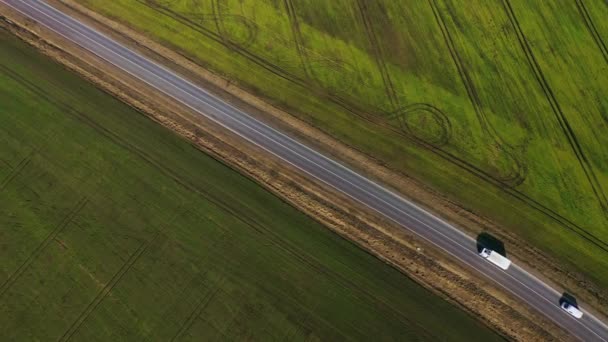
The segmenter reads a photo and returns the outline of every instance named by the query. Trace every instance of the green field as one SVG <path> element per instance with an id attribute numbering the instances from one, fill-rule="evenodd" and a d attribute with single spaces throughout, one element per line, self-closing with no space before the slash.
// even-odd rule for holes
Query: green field
<path id="1" fill-rule="evenodd" d="M 569 270 L 580 272 L 600 288 L 608 288 L 608 139 L 608 53 L 603 37 L 608 37 L 607 2 L 582 0 L 565 3 L 516 0 L 472 1 L 442 0 L 415 1 L 315 0 L 269 0 L 251 1 L 229 0 L 84 0 L 80 3 L 141 31 L 203 65 L 287 109 L 304 120 L 383 162 L 393 169 L 411 175 L 456 201 L 466 208 L 500 223 L 560 260 Z"/>
<path id="2" fill-rule="evenodd" d="M 326 229 L 226 166 L 204 154 L 179 137 L 75 76 L 0 30 L 0 328 L 0 340 L 77 340 L 81 341 L 192 340 L 369 340 L 373 338 L 439 340 L 501 339 L 497 335 L 464 312 L 430 293 L 407 277 Z"/>

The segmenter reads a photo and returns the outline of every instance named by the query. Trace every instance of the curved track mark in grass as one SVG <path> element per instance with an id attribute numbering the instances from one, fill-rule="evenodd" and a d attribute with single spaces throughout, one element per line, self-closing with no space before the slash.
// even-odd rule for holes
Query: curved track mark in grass
<path id="1" fill-rule="evenodd" d="M 503 7 L 512 25 L 516 32 L 519 43 L 527 58 L 529 67 L 531 68 L 537 80 L 559 123 L 561 128 L 579 163 L 584 172 L 597 200 L 599 205 L 605 216 L 608 216 L 608 200 L 590 162 L 586 156 L 578 140 L 576 135 L 563 111 L 542 71 L 542 70 L 519 24 L 509 0 L 502 0 Z"/>
<path id="2" fill-rule="evenodd" d="M 430 119 L 437 127 L 424 137 L 418 137 L 436 146 L 442 146 L 448 143 L 452 134 L 452 128 L 451 123 L 446 114 L 436 107 L 427 103 L 416 103 L 407 106 L 390 115 L 388 119 L 396 119 L 404 130 L 414 135 L 419 135 L 410 122 L 416 113 L 422 113 Z"/>
<path id="3" fill-rule="evenodd" d="M 604 59 L 608 64 L 608 49 L 591 18 L 583 0 L 576 0 L 577 9 L 582 17 L 589 32 L 592 36 Z"/>
<path id="4" fill-rule="evenodd" d="M 393 82 L 382 52 L 382 48 L 378 40 L 374 27 L 373 22 L 369 16 L 368 5 L 365 0 L 358 0 L 357 3 L 359 11 L 374 57 L 385 87 L 385 92 L 390 103 L 393 113 L 387 116 L 388 120 L 397 120 L 399 126 L 404 132 L 430 144 L 439 147 L 447 144 L 451 136 L 451 123 L 446 114 L 433 105 L 425 103 L 416 103 L 402 107 L 393 84 Z M 413 127 L 411 120 L 416 113 L 423 113 L 431 119 L 438 126 L 438 132 L 430 132 L 430 134 L 421 134 L 422 127 Z"/>
<path id="5" fill-rule="evenodd" d="M 235 15 L 220 15 L 222 16 L 191 13 L 183 13 L 183 15 L 189 18 L 194 22 L 201 24 L 205 22 L 214 22 L 217 29 L 225 44 L 231 44 L 240 46 L 246 48 L 253 44 L 257 38 L 258 28 L 256 24 L 252 21 L 243 16 Z M 231 22 L 235 24 L 238 24 L 245 28 L 247 33 L 244 38 L 240 38 L 230 35 L 230 31 L 225 28 L 225 22 Z"/>
<path id="6" fill-rule="evenodd" d="M 518 157 L 514 148 L 502 140 L 497 132 L 490 122 L 483 108 L 480 97 L 467 69 L 462 61 L 443 16 L 435 0 L 427 0 L 430 6 L 437 23 L 441 31 L 445 42 L 468 95 L 470 101 L 473 107 L 482 130 L 491 140 L 493 146 L 500 150 L 503 158 L 510 163 L 504 174 L 497 175 L 498 179 L 512 187 L 516 187 L 524 182 L 527 175 L 527 165 Z"/>
<path id="7" fill-rule="evenodd" d="M 221 38 L 225 44 L 237 46 L 243 48 L 247 48 L 255 42 L 257 38 L 259 29 L 256 23 L 243 16 L 231 14 L 224 14 L 222 10 L 220 0 L 213 0 L 211 4 L 213 13 L 212 16 L 217 30 Z M 243 41 L 239 41 L 239 39 L 235 39 L 228 28 L 226 27 L 226 23 L 231 21 L 240 24 L 246 29 L 247 33 L 246 37 Z"/>
<path id="8" fill-rule="evenodd" d="M 202 25 L 207 22 L 212 22 L 224 44 L 237 45 L 243 47 L 247 47 L 254 43 L 257 37 L 258 31 L 258 27 L 256 23 L 243 16 L 231 14 L 226 14 L 222 13 L 220 0 L 211 0 L 212 13 L 208 14 L 202 13 L 180 11 L 179 14 L 187 18 L 198 25 Z M 179 0 L 137 0 L 146 6 L 160 6 L 164 8 L 169 8 L 173 5 L 179 2 Z M 235 38 L 226 27 L 225 24 L 230 22 L 241 25 L 245 29 L 246 35 L 242 38 Z"/>
<path id="9" fill-rule="evenodd" d="M 608 254 L 608 244 L 556 211 L 524 193 L 516 189 L 475 165 L 464 159 L 415 137 L 407 134 L 400 128 L 388 123 L 385 118 L 370 113 L 382 112 L 379 108 L 366 107 L 341 97 L 318 91 L 304 80 L 298 77 L 246 50 L 227 46 L 217 34 L 209 30 L 187 18 L 166 8 L 157 5 L 151 1 L 141 0 L 134 0 L 162 15 L 169 17 L 183 25 L 202 34 L 211 40 L 230 48 L 236 53 L 269 72 L 298 86 L 309 89 L 313 94 L 329 101 L 345 110 L 349 114 L 368 123 L 404 137 L 417 147 L 431 153 L 458 168 L 476 177 L 480 180 L 500 190 L 514 199 L 543 214 L 559 226 L 571 231 L 586 241 Z M 184 53 L 180 53 L 182 57 L 195 64 L 200 65 L 200 62 Z"/>

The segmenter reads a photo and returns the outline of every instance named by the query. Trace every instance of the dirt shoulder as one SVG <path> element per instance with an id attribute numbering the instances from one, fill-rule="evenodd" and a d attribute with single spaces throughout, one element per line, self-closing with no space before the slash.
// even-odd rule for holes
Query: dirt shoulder
<path id="1" fill-rule="evenodd" d="M 1 14 L 5 17 L 0 23 L 20 37 L 109 93 L 117 97 L 146 115 L 188 139 L 202 150 L 249 177 L 316 220 L 403 272 L 427 288 L 463 308 L 509 338 L 517 340 L 567 340 L 571 338 L 565 332 L 525 305 L 445 256 L 440 252 L 397 226 L 340 194 L 332 191 L 289 168 L 181 105 L 101 62 L 89 54 L 7 8 L 0 5 Z M 62 1 L 68 11 L 115 38 L 176 69 L 225 99 L 307 141 L 311 144 L 349 164 L 355 165 L 371 177 L 380 180 L 451 220 L 474 234 L 484 231 L 490 232 L 511 246 L 512 253 L 542 261 L 537 266 L 550 270 L 545 277 L 561 282 L 568 275 L 561 275 L 559 269 L 537 251 L 505 233 L 489 222 L 462 209 L 415 181 L 384 168 L 376 161 L 318 131 L 290 115 L 237 87 L 226 80 L 202 68 L 186 58 L 171 51 L 127 28 L 91 12 L 70 1 Z"/>

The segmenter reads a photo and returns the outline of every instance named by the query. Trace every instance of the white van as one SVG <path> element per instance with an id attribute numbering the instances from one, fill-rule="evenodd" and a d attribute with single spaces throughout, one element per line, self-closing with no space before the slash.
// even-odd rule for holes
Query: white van
<path id="1" fill-rule="evenodd" d="M 479 254 L 482 257 L 501 268 L 501 269 L 506 270 L 508 269 L 511 263 L 511 261 L 498 253 L 492 250 L 485 248 L 483 248 Z"/>
<path id="2" fill-rule="evenodd" d="M 571 315 L 578 319 L 579 319 L 583 316 L 583 312 L 573 305 L 565 301 L 561 303 L 561 308 L 567 312 Z"/>

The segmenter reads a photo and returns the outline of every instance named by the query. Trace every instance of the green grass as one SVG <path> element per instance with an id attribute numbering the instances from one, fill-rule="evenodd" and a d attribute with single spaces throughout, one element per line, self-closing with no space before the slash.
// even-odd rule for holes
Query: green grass
<path id="1" fill-rule="evenodd" d="M 561 261 L 570 270 L 583 274 L 600 288 L 608 288 L 608 156 L 608 135 L 601 133 L 608 129 L 607 62 L 575 2 L 566 5 L 534 4 L 521 0 L 470 1 L 442 0 L 414 1 L 299 0 L 295 1 L 181 0 L 167 1 L 119 0 L 115 1 L 83 0 L 82 4 L 129 25 L 279 105 L 292 110 L 295 115 L 364 152 L 385 162 L 388 166 L 419 179 L 469 209 L 508 228 Z M 608 14 L 608 6 L 600 1 L 582 1 L 600 39 L 608 39 L 608 27 L 601 13 Z"/>
<path id="2" fill-rule="evenodd" d="M 70 336 L 77 340 L 183 340 L 341 340 L 400 339 L 444 340 L 501 339 L 497 335 L 464 312 L 430 293 L 407 277 L 334 234 L 226 166 L 204 154 L 180 138 L 67 71 L 0 30 L 0 230 L 0 323 L 2 340 L 52 340 Z"/>

